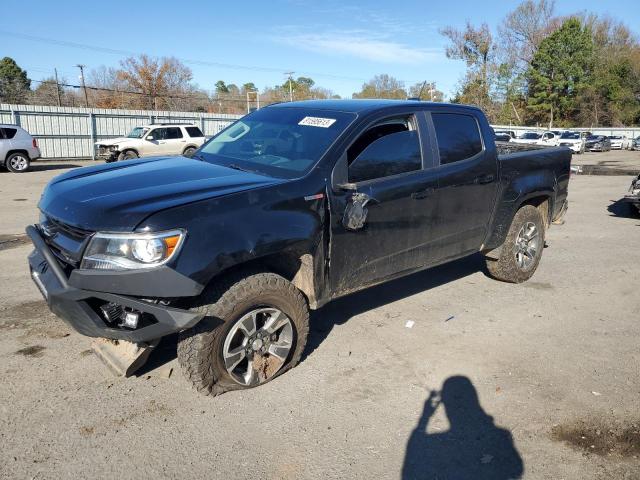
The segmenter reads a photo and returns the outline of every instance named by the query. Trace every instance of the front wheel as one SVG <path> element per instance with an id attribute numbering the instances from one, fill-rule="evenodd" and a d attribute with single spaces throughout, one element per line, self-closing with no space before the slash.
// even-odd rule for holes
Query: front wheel
<path id="1" fill-rule="evenodd" d="M 191 158 L 196 151 L 196 148 L 190 147 L 184 150 L 183 156 L 188 157 L 186 158 Z"/>
<path id="2" fill-rule="evenodd" d="M 15 173 L 23 173 L 29 170 L 30 165 L 30 161 L 29 157 L 25 154 L 21 153 L 12 153 L 6 160 L 5 166 L 10 172 Z"/>
<path id="3" fill-rule="evenodd" d="M 181 333 L 178 346 L 178 360 L 186 376 L 201 393 L 216 395 L 232 390 L 250 388 L 266 383 L 297 364 L 305 347 L 309 325 L 309 315 L 307 303 L 301 292 L 283 277 L 272 273 L 260 273 L 228 280 L 225 284 L 209 287 L 203 294 L 199 305 L 192 309 L 205 313 L 205 317 L 194 327 Z"/>
<path id="4" fill-rule="evenodd" d="M 118 160 L 129 160 L 139 158 L 138 153 L 133 150 L 127 150 L 123 152 L 118 156 Z"/>
<path id="5" fill-rule="evenodd" d="M 536 270 L 541 258 L 544 245 L 545 226 L 539 209 L 531 205 L 525 205 L 516 212 L 497 260 L 487 258 L 486 262 L 489 273 L 493 278 L 510 283 L 521 283 L 532 277 Z"/>

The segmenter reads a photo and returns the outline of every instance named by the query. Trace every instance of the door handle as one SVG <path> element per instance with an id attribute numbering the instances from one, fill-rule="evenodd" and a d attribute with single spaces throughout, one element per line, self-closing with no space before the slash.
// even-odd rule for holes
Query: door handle
<path id="1" fill-rule="evenodd" d="M 486 184 L 490 183 L 494 181 L 495 177 L 493 174 L 487 174 L 475 178 L 473 183 L 480 184 Z"/>
<path id="2" fill-rule="evenodd" d="M 411 197 L 412 199 L 417 200 L 424 199 L 432 195 L 435 191 L 435 189 L 430 187 L 420 191 L 411 193 Z"/>

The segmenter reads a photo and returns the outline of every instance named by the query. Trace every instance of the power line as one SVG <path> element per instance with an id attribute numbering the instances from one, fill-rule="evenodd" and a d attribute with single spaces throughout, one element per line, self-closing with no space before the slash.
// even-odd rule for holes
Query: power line
<path id="1" fill-rule="evenodd" d="M 141 52 L 136 52 L 74 42 L 60 40 L 4 30 L 0 30 L 0 34 L 22 39 L 61 46 L 105 53 L 123 56 L 132 56 L 141 55 Z M 242 65 L 194 59 L 189 59 L 174 57 L 187 64 L 216 67 L 241 70 L 258 71 L 273 73 L 279 73 L 288 69 L 280 68 Z M 322 72 L 313 72 L 305 71 L 300 73 L 305 75 L 328 78 L 356 81 L 360 82 L 365 81 L 361 78 L 339 75 L 335 75 Z"/>
<path id="2" fill-rule="evenodd" d="M 163 98 L 186 99 L 197 97 L 201 98 L 206 97 L 209 101 L 216 102 L 245 102 L 246 98 L 240 95 L 226 96 L 223 98 L 218 97 L 211 99 L 206 92 L 186 92 L 184 93 L 175 93 L 157 94 L 158 97 Z M 153 94 L 138 91 L 114 89 L 110 88 L 85 85 L 79 85 L 64 83 L 57 83 L 57 86 L 77 89 L 84 88 L 91 91 L 98 91 L 109 92 L 117 94 L 125 94 L 146 96 L 150 96 Z M 28 79 L 29 81 L 42 84 L 56 84 L 55 80 L 40 80 Z M 309 98 L 314 98 L 310 96 Z"/>

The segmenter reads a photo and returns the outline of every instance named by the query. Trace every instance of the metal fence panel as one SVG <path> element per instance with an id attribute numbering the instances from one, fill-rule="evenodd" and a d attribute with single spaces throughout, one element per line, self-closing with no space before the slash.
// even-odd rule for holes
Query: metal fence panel
<path id="1" fill-rule="evenodd" d="M 0 123 L 20 125 L 37 139 L 43 158 L 94 158 L 94 142 L 126 135 L 135 126 L 151 123 L 178 123 L 176 122 L 193 123 L 201 128 L 206 137 L 210 137 L 241 116 L 237 115 L 190 112 L 150 111 L 140 110 L 125 110 L 27 105 L 0 104 Z"/>

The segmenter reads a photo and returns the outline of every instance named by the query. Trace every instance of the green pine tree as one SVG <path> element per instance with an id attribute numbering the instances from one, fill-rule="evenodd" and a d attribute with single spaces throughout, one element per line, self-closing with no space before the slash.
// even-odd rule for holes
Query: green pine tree
<path id="1" fill-rule="evenodd" d="M 27 72 L 19 67 L 13 59 L 9 57 L 4 57 L 0 62 L 0 101 L 6 103 L 24 103 L 30 90 L 30 81 L 27 76 Z"/>
<path id="2" fill-rule="evenodd" d="M 576 99 L 589 85 L 594 58 L 594 51 L 591 33 L 577 18 L 570 18 L 564 22 L 559 29 L 542 41 L 532 60 L 531 65 L 527 72 L 528 86 L 528 108 L 542 118 L 546 117 L 550 129 L 557 120 L 561 123 L 565 120 L 575 107 Z"/>

